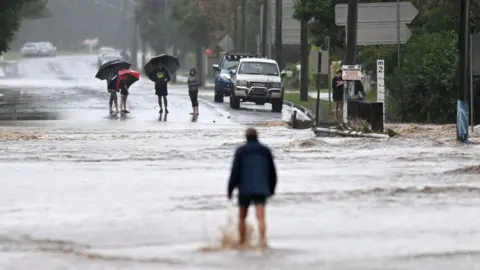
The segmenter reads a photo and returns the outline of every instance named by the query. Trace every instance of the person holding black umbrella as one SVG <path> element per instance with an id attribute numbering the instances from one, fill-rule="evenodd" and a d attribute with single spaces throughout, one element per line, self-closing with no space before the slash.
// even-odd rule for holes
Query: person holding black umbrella
<path id="1" fill-rule="evenodd" d="M 163 110 L 162 99 L 165 106 L 165 113 L 169 114 L 168 107 L 168 103 L 167 99 L 168 91 L 168 81 L 169 83 L 171 77 L 169 72 L 165 67 L 161 67 L 157 72 L 156 74 L 155 81 L 155 93 L 158 97 L 158 101 L 159 107 L 160 108 L 159 113 L 162 114 Z"/>

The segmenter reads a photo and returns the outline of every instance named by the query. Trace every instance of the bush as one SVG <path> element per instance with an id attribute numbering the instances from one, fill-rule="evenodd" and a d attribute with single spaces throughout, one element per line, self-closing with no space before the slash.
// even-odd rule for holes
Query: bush
<path id="1" fill-rule="evenodd" d="M 454 122 L 456 118 L 456 68 L 457 60 L 456 37 L 454 32 L 441 32 L 437 33 L 428 33 L 420 35 L 413 39 L 405 46 L 404 55 L 401 68 L 396 69 L 391 77 L 387 79 L 388 99 L 388 111 L 389 115 L 400 115 L 403 121 L 428 122 L 444 123 L 449 122 Z"/>

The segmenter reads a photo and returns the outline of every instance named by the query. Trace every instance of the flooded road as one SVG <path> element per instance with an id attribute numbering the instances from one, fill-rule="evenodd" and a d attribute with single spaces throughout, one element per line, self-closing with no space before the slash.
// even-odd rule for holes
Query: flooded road
<path id="1" fill-rule="evenodd" d="M 281 127 L 259 129 L 261 141 L 268 144 L 274 152 L 279 178 L 278 192 L 268 206 L 268 232 L 270 249 L 264 252 L 223 250 L 206 253 L 201 249 L 217 243 L 223 238 L 219 230 L 234 213 L 233 203 L 226 200 L 226 185 L 233 151 L 242 141 L 246 123 L 277 121 L 289 117 L 288 109 L 282 114 L 271 114 L 266 107 L 255 110 L 230 111 L 225 104 L 215 105 L 202 100 L 200 116 L 193 122 L 188 114 L 190 107 L 185 87 L 172 85 L 170 93 L 171 114 L 160 122 L 150 82 L 140 82 L 132 88 L 131 115 L 126 119 L 109 119 L 106 105 L 107 95 L 102 82 L 93 79 L 95 68 L 88 57 L 37 59 L 22 62 L 20 68 L 24 77 L 0 81 L 0 85 L 8 85 L 23 102 L 10 106 L 16 110 L 55 113 L 62 116 L 57 120 L 2 122 L 2 132 L 17 132 L 28 140 L 2 142 L 0 149 L 0 269 L 282 269 L 480 269 L 480 178 L 473 172 L 453 170 L 478 166 L 480 159 L 480 147 L 476 145 L 458 146 L 450 138 L 373 140 L 336 138 L 312 138 L 312 131 L 296 131 Z M 227 230 L 234 231 L 236 225 L 230 225 Z M 35 101 L 25 102 L 29 96 Z M 72 61 L 78 65 L 69 67 Z"/>

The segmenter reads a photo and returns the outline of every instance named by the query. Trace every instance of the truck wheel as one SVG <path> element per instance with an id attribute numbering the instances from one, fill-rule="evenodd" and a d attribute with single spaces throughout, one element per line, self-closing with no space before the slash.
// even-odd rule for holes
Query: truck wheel
<path id="1" fill-rule="evenodd" d="M 278 113 L 282 112 L 283 104 L 283 100 L 279 99 L 277 100 L 272 100 L 271 105 L 272 103 L 272 112 L 274 112 Z"/>
<path id="2" fill-rule="evenodd" d="M 214 102 L 217 103 L 223 103 L 224 101 L 224 96 L 221 94 L 219 94 L 215 93 L 214 98 Z"/>
<path id="3" fill-rule="evenodd" d="M 240 100 L 233 94 L 231 94 L 230 99 L 230 108 L 237 110 L 240 108 Z"/>

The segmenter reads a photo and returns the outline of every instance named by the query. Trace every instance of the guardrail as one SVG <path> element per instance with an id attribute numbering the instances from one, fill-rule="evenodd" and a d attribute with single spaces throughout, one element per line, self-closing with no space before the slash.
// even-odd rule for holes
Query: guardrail
<path id="1" fill-rule="evenodd" d="M 353 122 L 360 119 L 365 121 L 369 123 L 370 127 L 369 127 L 371 131 L 376 132 L 380 132 L 380 133 L 384 131 L 383 114 L 383 102 L 370 102 L 359 100 L 350 100 L 347 102 L 348 120 Z"/>

